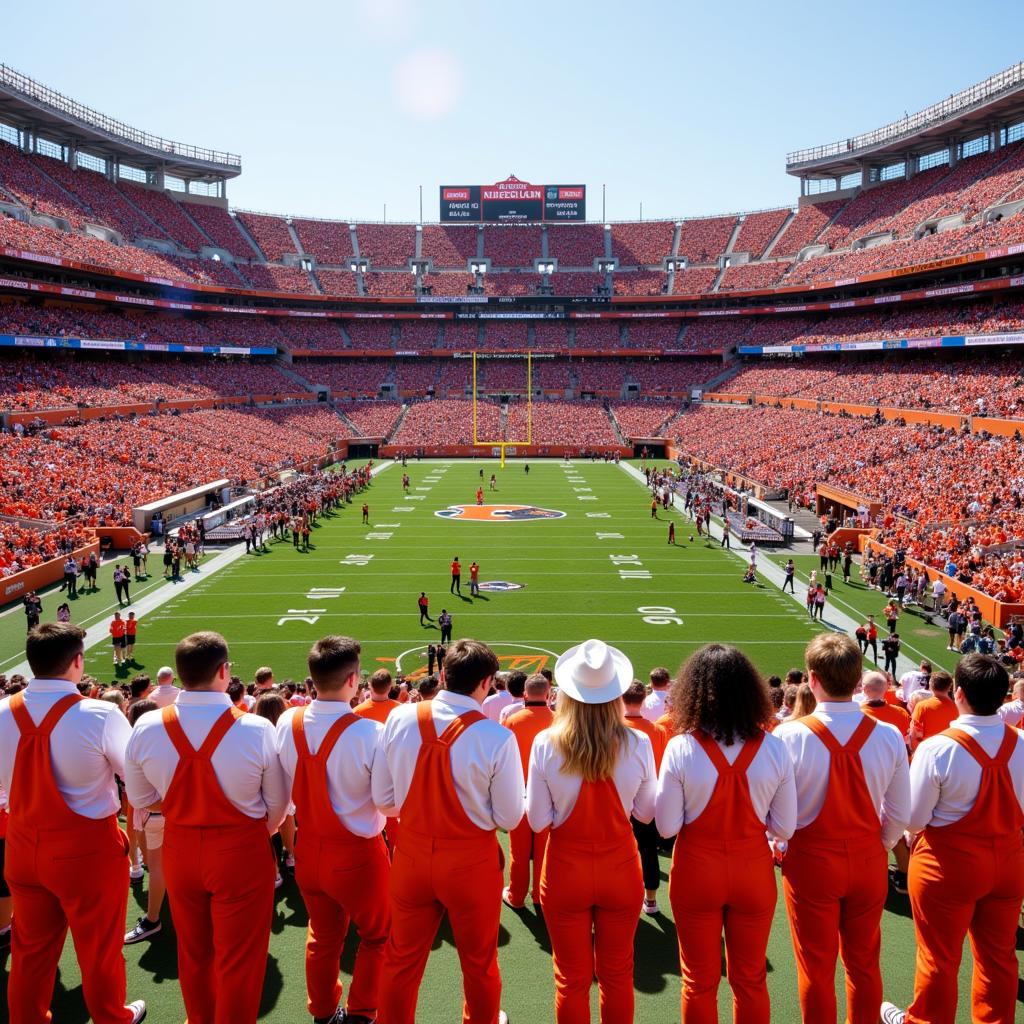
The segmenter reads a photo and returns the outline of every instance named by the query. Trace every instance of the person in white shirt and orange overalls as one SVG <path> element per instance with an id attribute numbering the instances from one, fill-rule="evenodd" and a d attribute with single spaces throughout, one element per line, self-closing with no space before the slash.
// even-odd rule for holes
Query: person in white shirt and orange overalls
<path id="1" fill-rule="evenodd" d="M 163 848 L 166 886 L 178 940 L 178 968 L 183 999 L 189 1024 L 254 1024 L 262 995 L 273 909 L 275 866 L 270 837 L 284 819 L 288 806 L 288 785 L 277 754 L 274 728 L 267 719 L 235 708 L 226 692 L 232 674 L 225 638 L 214 632 L 199 632 L 182 639 L 175 651 L 176 672 L 183 689 L 174 704 L 141 716 L 132 733 L 125 759 L 125 784 L 131 806 L 162 812 L 166 824 Z"/>
<path id="2" fill-rule="evenodd" d="M 901 837 L 909 816 L 909 772 L 904 739 L 896 728 L 863 714 L 852 698 L 861 677 L 862 657 L 858 644 L 845 634 L 827 633 L 815 637 L 805 650 L 809 684 L 818 705 L 810 715 L 781 723 L 772 734 L 784 743 L 794 768 L 797 797 L 797 824 L 782 863 L 783 884 L 796 960 L 799 997 L 803 1024 L 834 1024 L 837 1012 L 835 977 L 837 957 L 841 953 L 845 973 L 848 1024 L 877 1024 L 881 995 L 881 917 L 888 890 L 887 855 Z"/>
<path id="3" fill-rule="evenodd" d="M 534 831 L 551 828 L 541 878 L 541 897 L 552 948 L 555 984 L 555 1019 L 558 1024 L 590 1024 L 590 987 L 597 976 L 601 1024 L 631 1024 L 634 1018 L 634 940 L 644 896 L 641 862 L 630 818 L 649 823 L 654 815 L 656 776 L 650 738 L 626 725 L 621 697 L 633 682 L 633 667 L 623 653 L 599 640 L 590 640 L 564 653 L 556 662 L 555 679 L 560 690 L 553 725 L 537 736 L 532 749 L 527 780 L 527 816 Z"/>
<path id="4" fill-rule="evenodd" d="M 889 1003 L 882 1004 L 882 1020 L 889 1024 L 954 1024 L 957 1018 L 957 981 L 965 937 L 969 935 L 974 959 L 970 1018 L 988 1024 L 1009 1024 L 1017 1018 L 1018 982 L 1017 931 L 1024 894 L 1024 735 L 1000 721 L 999 712 L 1009 684 L 1007 673 L 995 657 L 969 653 L 956 665 L 954 698 L 959 714 L 948 730 L 921 743 L 910 768 L 911 808 L 907 831 L 918 836 L 912 847 L 908 882 L 917 940 L 917 956 L 913 1002 L 906 1013 Z"/>
<path id="5" fill-rule="evenodd" d="M 32 628 L 26 642 L 26 656 L 33 674 L 27 688 L 0 703 L 0 789 L 7 793 L 8 810 L 4 874 L 12 895 L 14 920 L 11 967 L 7 985 L 10 1024 L 42 1024 L 48 1020 L 57 966 L 70 928 L 89 1014 L 95 1024 L 136 1024 L 146 1017 L 146 1004 L 140 1000 L 126 1005 L 126 974 L 122 948 L 128 896 L 128 841 L 117 822 L 120 801 L 114 775 L 123 776 L 125 750 L 131 732 L 127 720 L 115 704 L 82 698 L 77 688 L 83 676 L 85 630 L 69 623 L 48 623 Z"/>
<path id="6" fill-rule="evenodd" d="M 767 686 L 745 654 L 735 648 L 714 643 L 695 652 L 682 667 L 670 693 L 674 729 L 663 759 L 657 794 L 656 817 L 659 832 L 666 838 L 676 837 L 668 890 L 678 935 L 682 981 L 681 1014 L 682 1023 L 718 1021 L 717 997 L 721 972 L 721 945 L 724 932 L 728 978 L 733 994 L 734 1019 L 741 1024 L 768 1024 L 770 1013 L 765 956 L 777 900 L 772 853 L 765 830 L 782 840 L 791 837 L 796 825 L 796 794 L 792 767 L 784 744 L 766 730 L 774 716 Z"/>
<path id="7" fill-rule="evenodd" d="M 530 887 L 532 862 L 532 897 L 535 907 L 541 907 L 540 879 L 548 835 L 548 831 L 534 832 L 525 816 L 520 824 L 511 831 L 509 839 L 510 860 L 509 865 L 509 885 L 502 892 L 503 902 L 516 912 L 523 909 L 526 895 Z M 513 733 L 520 753 L 524 776 L 528 773 L 530 755 L 535 738 L 553 722 L 553 714 L 548 705 L 551 684 L 544 675 L 538 673 L 528 677 L 524 685 L 524 706 L 505 718 L 502 724 Z"/>
<path id="8" fill-rule="evenodd" d="M 463 971 L 463 1024 L 498 1024 L 508 1019 L 500 1009 L 501 981 L 497 955 L 504 864 L 495 829 L 513 830 L 520 822 L 524 807 L 524 779 L 515 736 L 479 710 L 498 670 L 497 656 L 483 643 L 462 638 L 447 649 L 441 672 L 444 688 L 431 700 L 408 704 L 389 715 L 375 753 L 371 778 L 373 800 L 382 814 L 402 819 L 391 871 L 392 930 L 385 951 L 378 1012 L 380 1024 L 414 1024 L 419 991 L 432 943 L 446 911 Z"/>
<path id="9" fill-rule="evenodd" d="M 305 960 L 308 1010 L 317 1024 L 371 1024 L 376 1019 L 380 975 L 391 918 L 388 888 L 390 861 L 381 833 L 385 820 L 373 804 L 370 783 L 372 762 L 382 725 L 354 714 L 350 703 L 360 684 L 360 644 L 348 637 L 328 636 L 314 643 L 308 657 L 309 672 L 318 695 L 310 705 L 285 711 L 277 725 L 277 744 L 282 765 L 291 785 L 297 820 L 296 879 L 309 915 Z M 360 937 L 346 1009 L 338 1011 L 344 990 L 337 974 L 351 919 Z"/>

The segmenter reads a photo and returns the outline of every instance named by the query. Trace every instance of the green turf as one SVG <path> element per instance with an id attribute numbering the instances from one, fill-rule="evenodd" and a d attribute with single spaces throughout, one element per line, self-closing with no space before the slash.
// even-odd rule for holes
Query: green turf
<path id="1" fill-rule="evenodd" d="M 368 491 L 372 526 L 360 525 L 359 502 L 322 522 L 314 532 L 315 550 L 298 554 L 288 542 L 242 559 L 142 620 L 137 658 L 148 671 L 170 661 L 174 643 L 186 632 L 211 627 L 227 635 L 236 672 L 248 679 L 261 663 L 273 666 L 278 678 L 305 676 L 304 656 L 312 640 L 327 632 L 351 633 L 362 641 L 364 666 L 393 665 L 400 654 L 406 672 L 423 666 L 420 650 L 438 633 L 419 626 L 414 602 L 420 590 L 429 592 L 434 617 L 445 606 L 454 614 L 455 636 L 475 636 L 493 644 L 505 662 L 534 666 L 592 635 L 623 647 L 641 678 L 658 663 L 675 669 L 693 648 L 714 639 L 743 645 L 764 672 L 780 672 L 800 663 L 803 647 L 816 629 L 799 606 L 773 589 L 741 584 L 742 562 L 714 545 L 688 541 L 691 525 L 673 512 L 651 521 L 646 492 L 618 466 L 580 462 L 567 471 L 555 462 L 532 462 L 529 477 L 517 461 L 498 471 L 500 490 L 487 501 L 528 504 L 567 512 L 563 519 L 516 523 L 467 523 L 436 518 L 434 512 L 455 503 L 473 503 L 481 463 L 455 462 L 441 475 L 442 463 L 410 464 L 414 501 L 401 495 L 401 469 L 390 467 Z M 520 915 L 503 909 L 500 956 L 507 991 L 503 1002 L 514 1023 L 552 1021 L 551 953 L 543 926 L 530 909 Z M 279 893 L 268 967 L 263 1020 L 305 1021 L 303 969 L 304 911 L 291 879 Z M 637 1021 L 658 1024 L 678 1020 L 678 968 L 671 916 L 640 920 L 636 946 Z M 130 995 L 149 999 L 154 1021 L 180 1021 L 184 1017 L 176 978 L 173 931 L 168 929 L 152 943 L 126 948 Z M 913 931 L 906 899 L 893 897 L 884 919 L 883 969 L 889 997 L 904 1003 L 911 994 L 914 950 Z M 418 1021 L 441 1024 L 458 1019 L 460 980 L 455 952 L 443 929 L 422 987 Z M 792 950 L 781 899 L 768 952 L 774 1021 L 798 1021 Z M 71 945 L 63 958 L 54 1008 L 62 1024 L 86 1021 Z M 468 600 L 468 564 L 479 561 L 482 580 L 509 580 L 526 585 L 521 591 Z M 24 619 L 0 623 L 4 657 L 18 655 Z M 449 595 L 449 562 L 456 553 L 466 566 L 463 600 Z M 105 645 L 88 653 L 87 670 L 106 679 L 112 676 Z M 682 623 L 644 623 L 641 607 L 673 608 Z M 110 602 L 101 595 L 75 604 L 85 612 L 107 615 Z M 284 621 L 290 609 L 317 609 L 314 622 Z M 134 886 L 128 923 L 141 913 L 144 885 Z M 313 587 L 345 587 L 337 598 L 310 597 Z M 677 522 L 677 548 L 666 544 L 667 515 Z M 729 993 L 723 986 L 719 1019 L 731 1020 Z M 620 578 L 619 569 L 649 571 L 650 579 Z M 349 555 L 374 555 L 366 565 L 342 564 Z M 630 555 L 642 565 L 617 565 L 611 555 Z M 351 947 L 341 965 L 351 970 Z M 497 463 L 482 463 L 488 477 Z M 660 906 L 670 910 L 663 887 Z"/>

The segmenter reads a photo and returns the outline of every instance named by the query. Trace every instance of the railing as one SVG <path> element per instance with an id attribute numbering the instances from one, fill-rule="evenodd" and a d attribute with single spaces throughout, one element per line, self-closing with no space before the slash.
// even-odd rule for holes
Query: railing
<path id="1" fill-rule="evenodd" d="M 980 103 L 1017 88 L 1024 83 L 1024 61 L 981 82 L 924 109 L 878 129 L 831 144 L 790 152 L 786 158 L 787 168 L 832 157 L 851 154 L 882 143 L 895 141 L 912 135 L 927 127 L 944 120 Z"/>
<path id="2" fill-rule="evenodd" d="M 167 155 L 225 166 L 240 170 L 242 161 L 239 155 L 170 141 L 132 127 L 122 122 L 96 111 L 36 81 L 4 64 L 0 64 L 0 88 L 14 91 L 55 111 L 85 123 L 110 135 Z"/>

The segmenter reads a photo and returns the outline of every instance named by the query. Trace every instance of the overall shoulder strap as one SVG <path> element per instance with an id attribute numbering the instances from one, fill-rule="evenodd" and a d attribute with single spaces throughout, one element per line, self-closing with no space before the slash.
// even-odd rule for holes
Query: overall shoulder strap
<path id="1" fill-rule="evenodd" d="M 745 773 L 761 748 L 766 733 L 762 732 L 753 739 L 745 741 L 743 748 L 732 766 L 735 771 Z"/>
<path id="2" fill-rule="evenodd" d="M 305 737 L 304 728 L 304 723 L 305 709 L 300 709 L 292 716 L 292 735 L 296 750 L 299 761 L 310 757 L 309 747 Z"/>
<path id="3" fill-rule="evenodd" d="M 478 722 L 485 720 L 486 716 L 479 711 L 468 711 L 454 719 L 446 728 L 438 738 L 439 742 L 450 747 L 469 727 Z"/>
<path id="4" fill-rule="evenodd" d="M 23 735 L 33 733 L 45 736 L 49 736 L 58 722 L 69 709 L 83 699 L 80 694 L 67 694 L 53 705 L 37 727 L 33 721 L 25 705 L 24 691 L 20 691 L 10 698 L 9 707 L 19 731 Z"/>
<path id="5" fill-rule="evenodd" d="M 715 740 L 701 729 L 696 729 L 690 735 L 702 749 L 715 768 L 719 775 L 731 770 L 731 766 Z"/>
<path id="6" fill-rule="evenodd" d="M 202 758 L 210 758 L 228 731 L 245 712 L 231 705 L 224 712 L 216 721 L 197 753 Z"/>
<path id="7" fill-rule="evenodd" d="M 438 740 L 433 721 L 431 701 L 424 701 L 417 704 L 416 717 L 422 743 L 434 743 Z"/>
<path id="8" fill-rule="evenodd" d="M 326 762 L 335 746 L 345 731 L 360 720 L 355 714 L 349 713 L 336 720 L 328 730 L 316 754 L 316 759 Z"/>
<path id="9" fill-rule="evenodd" d="M 188 740 L 180 723 L 176 705 L 172 704 L 165 707 L 161 713 L 161 720 L 170 739 L 180 757 L 184 758 L 193 756 L 196 752 Z"/>

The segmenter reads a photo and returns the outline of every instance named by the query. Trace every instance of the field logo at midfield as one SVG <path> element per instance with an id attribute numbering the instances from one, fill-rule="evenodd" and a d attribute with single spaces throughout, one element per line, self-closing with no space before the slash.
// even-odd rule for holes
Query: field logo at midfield
<path id="1" fill-rule="evenodd" d="M 529 675 L 537 673 L 546 667 L 553 666 L 558 657 L 555 653 L 542 647 L 514 644 L 494 643 L 490 645 L 495 651 L 502 671 L 522 671 Z M 391 671 L 401 673 L 407 681 L 417 682 L 427 675 L 427 656 L 426 647 L 421 646 L 406 650 L 394 658 L 377 658 L 376 661 L 389 668 Z"/>
<path id="2" fill-rule="evenodd" d="M 452 505 L 445 509 L 436 511 L 435 516 L 453 520 L 475 522 L 520 522 L 550 519 L 558 519 L 566 517 L 565 511 L 547 509 L 532 505 L 492 504 L 482 505 L 468 504 Z"/>
<path id="3" fill-rule="evenodd" d="M 478 589 L 484 592 L 496 592 L 501 593 L 520 590 L 524 588 L 525 584 L 502 580 L 479 582 Z"/>

